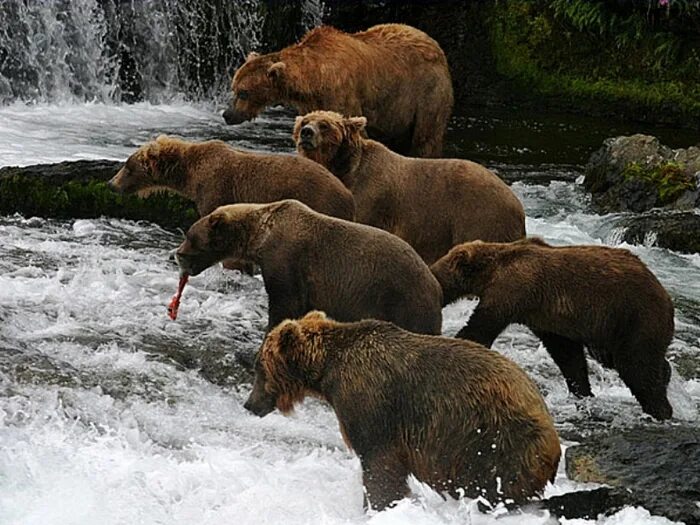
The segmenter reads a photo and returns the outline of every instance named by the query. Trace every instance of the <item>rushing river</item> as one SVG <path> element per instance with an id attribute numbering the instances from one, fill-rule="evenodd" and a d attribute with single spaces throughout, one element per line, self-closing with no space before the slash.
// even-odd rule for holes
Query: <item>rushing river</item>
<path id="1" fill-rule="evenodd" d="M 477 513 L 474 501 L 444 501 L 435 493 L 413 482 L 414 494 L 389 511 L 363 513 L 360 462 L 344 447 L 333 413 L 320 402 L 309 400 L 289 419 L 275 412 L 261 420 L 241 408 L 250 386 L 226 375 L 236 368 L 236 355 L 249 355 L 260 343 L 266 322 L 266 298 L 260 279 L 213 268 L 190 281 L 176 323 L 166 317 L 166 306 L 177 285 L 177 270 L 167 257 L 182 237 L 153 225 L 108 219 L 61 221 L 12 216 L 0 218 L 0 524 L 89 524 L 352 523 L 397 524 L 402 523 L 545 524 L 549 519 L 545 513 L 497 519 Z M 585 157 L 608 135 L 629 131 L 596 121 L 490 114 L 455 118 L 448 138 L 448 154 L 485 162 L 511 183 L 526 207 L 528 232 L 554 243 L 618 244 L 617 216 L 595 216 L 577 180 Z M 160 133 L 174 133 L 190 139 L 221 138 L 243 147 L 272 151 L 291 151 L 291 116 L 280 110 L 269 111 L 258 122 L 227 128 L 213 107 L 174 103 L 167 105 L 11 105 L 0 108 L 0 165 L 22 165 L 85 158 L 125 159 L 139 144 Z M 563 379 L 544 349 L 527 330 L 514 326 L 497 340 L 496 348 L 523 366 L 539 385 L 562 433 L 590 424 L 624 427 L 647 420 L 617 374 L 589 361 L 595 398 L 580 402 L 568 395 Z M 675 369 L 669 393 L 677 417 L 697 422 L 700 402 L 700 255 L 681 255 L 651 246 L 631 246 L 669 290 L 676 306 L 676 337 L 668 353 Z M 641 508 L 627 508 L 599 522 L 608 525 L 670 523 Z M 463 323 L 475 303 L 464 302 L 446 309 L 444 332 L 452 335 Z M 563 471 L 547 495 L 585 488 L 566 479 Z M 671 145 L 688 145 L 690 136 L 660 131 Z"/>

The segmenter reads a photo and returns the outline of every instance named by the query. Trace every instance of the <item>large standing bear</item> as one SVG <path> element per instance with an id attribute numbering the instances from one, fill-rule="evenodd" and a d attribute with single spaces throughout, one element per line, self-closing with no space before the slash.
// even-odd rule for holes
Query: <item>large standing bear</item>
<path id="1" fill-rule="evenodd" d="M 473 342 L 407 332 L 391 323 L 374 320 L 351 323 L 337 323 L 319 312 L 312 312 L 299 321 L 287 320 L 270 332 L 263 343 L 256 362 L 256 379 L 245 408 L 262 417 L 276 408 L 287 413 L 307 395 L 315 395 L 327 401 L 335 411 L 344 440 L 360 457 L 368 500 L 372 506 L 381 509 L 408 493 L 406 478 L 410 473 L 439 491 L 446 491 L 456 497 L 462 493 L 472 498 L 483 496 L 493 503 L 504 500 L 519 503 L 541 493 L 546 483 L 554 478 L 560 457 L 559 441 L 550 415 L 537 388 L 524 372 L 510 360 Z"/>
<path id="2" fill-rule="evenodd" d="M 466 160 L 452 159 L 420 159 L 405 157 L 393 152 L 378 142 L 364 138 L 362 132 L 366 122 L 364 117 L 345 118 L 336 112 L 318 111 L 297 118 L 293 134 L 299 154 L 318 162 L 338 177 L 352 192 L 355 199 L 357 221 L 387 230 L 407 241 L 429 265 L 448 252 L 451 247 L 462 242 L 480 239 L 485 241 L 506 242 L 522 238 L 525 234 L 525 213 L 522 205 L 510 188 L 496 175 L 481 165 Z"/>
<path id="3" fill-rule="evenodd" d="M 434 334 L 440 333 L 442 292 L 438 283 L 428 268 L 411 247 L 400 239 L 382 230 L 320 214 L 294 199 L 264 205 L 242 204 L 221 207 L 194 224 L 175 254 L 183 274 L 196 275 L 217 262 L 231 258 L 252 263 L 260 267 L 269 302 L 269 330 L 285 319 L 299 317 L 312 309 L 324 309 L 337 319 L 351 321 L 372 318 L 388 320 L 415 332 Z"/>
<path id="4" fill-rule="evenodd" d="M 565 377 L 569 390 L 577 396 L 592 396 L 583 345 L 602 365 L 615 369 L 646 412 L 660 420 L 672 417 L 672 408 L 667 399 L 667 386 L 671 371 L 665 355 L 674 333 L 674 308 L 668 293 L 643 263 L 628 250 L 598 246 L 574 246 L 554 247 L 537 238 L 507 244 L 471 242 L 456 247 L 430 267 L 443 288 L 444 303 L 448 304 L 464 296 L 477 296 L 479 302 L 468 323 L 456 336 L 490 346 L 496 337 L 512 322 L 527 325 L 541 341 Z"/>
<path id="5" fill-rule="evenodd" d="M 254 118 L 266 107 L 277 104 L 286 104 L 294 107 L 301 114 L 320 109 L 334 110 L 346 115 L 367 116 L 370 136 L 401 152 L 420 157 L 437 157 L 441 155 L 444 135 L 453 104 L 453 89 L 445 55 L 437 43 L 426 34 L 412 27 L 398 24 L 376 25 L 366 31 L 349 34 L 327 26 L 311 30 L 300 42 L 273 53 L 262 55 L 251 53 L 246 61 L 235 73 L 232 80 L 232 101 L 223 115 L 228 124 L 236 124 Z"/>

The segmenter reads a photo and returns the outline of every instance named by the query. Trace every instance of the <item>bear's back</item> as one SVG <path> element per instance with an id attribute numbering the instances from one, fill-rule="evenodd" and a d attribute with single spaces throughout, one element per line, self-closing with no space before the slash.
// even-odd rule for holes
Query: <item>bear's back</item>
<path id="1" fill-rule="evenodd" d="M 220 151 L 220 157 L 224 165 L 223 173 L 218 174 L 229 178 L 236 194 L 237 202 L 262 203 L 269 203 L 289 199 L 295 199 L 324 214 L 348 220 L 354 220 L 355 206 L 352 194 L 335 176 L 318 163 L 296 155 L 269 154 L 236 150 L 229 147 Z"/>
<path id="2" fill-rule="evenodd" d="M 282 253 L 281 246 L 294 245 L 287 250 L 289 260 L 279 262 L 304 276 L 308 285 L 307 294 L 312 308 L 326 311 L 331 317 L 344 321 L 356 321 L 372 317 L 392 321 L 405 328 L 424 333 L 439 333 L 441 328 L 442 289 L 429 268 L 409 245 L 399 238 L 380 229 L 320 214 L 295 201 L 290 200 L 280 219 L 280 227 L 270 242 L 272 258 Z M 290 232 L 294 232 L 294 238 L 289 240 Z"/>

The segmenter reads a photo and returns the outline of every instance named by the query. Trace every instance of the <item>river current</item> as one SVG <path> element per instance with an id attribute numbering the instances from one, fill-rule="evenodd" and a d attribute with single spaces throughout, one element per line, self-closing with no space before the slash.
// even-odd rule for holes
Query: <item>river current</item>
<path id="1" fill-rule="evenodd" d="M 153 224 L 109 219 L 61 221 L 15 216 L 0 217 L 0 524 L 152 524 L 286 523 L 547 524 L 546 512 L 499 518 L 479 514 L 473 501 L 446 500 L 412 480 L 413 496 L 380 513 L 363 512 L 360 463 L 344 446 L 333 413 L 319 401 L 309 400 L 290 418 L 276 412 L 260 420 L 241 408 L 251 386 L 225 376 L 225 364 L 258 348 L 266 322 L 266 297 L 260 279 L 212 268 L 189 282 L 177 322 L 167 318 L 166 306 L 177 286 L 177 271 L 167 254 L 180 243 L 181 233 L 166 231 Z M 596 216 L 580 183 L 584 159 L 607 136 L 629 131 L 601 121 L 488 114 L 453 118 L 446 153 L 483 162 L 508 180 L 526 207 L 528 232 L 555 244 L 620 244 L 619 216 Z M 0 167 L 88 158 L 125 159 L 138 145 L 160 133 L 172 133 L 190 139 L 221 138 L 241 147 L 278 152 L 292 151 L 290 114 L 274 109 L 253 123 L 227 128 L 213 106 L 172 102 L 167 105 L 64 104 L 38 105 L 11 104 L 0 108 Z M 495 347 L 524 367 L 540 387 L 562 433 L 590 424 L 623 428 L 647 419 L 616 373 L 588 360 L 595 398 L 581 402 L 568 395 L 562 376 L 538 341 L 523 327 L 512 327 L 497 340 Z M 676 308 L 676 336 L 668 354 L 674 367 L 669 393 L 677 418 L 697 422 L 700 403 L 700 257 L 656 248 L 650 238 L 647 246 L 626 246 L 648 264 L 673 297 Z M 618 525 L 671 523 L 640 508 L 629 507 L 601 521 L 577 520 L 568 523 Z M 445 309 L 444 333 L 453 335 L 464 323 L 475 303 L 466 301 Z M 562 472 L 546 495 L 587 488 L 566 478 Z M 682 132 L 659 131 L 670 145 L 689 145 Z M 206 374 L 200 368 L 210 353 L 221 358 Z"/>

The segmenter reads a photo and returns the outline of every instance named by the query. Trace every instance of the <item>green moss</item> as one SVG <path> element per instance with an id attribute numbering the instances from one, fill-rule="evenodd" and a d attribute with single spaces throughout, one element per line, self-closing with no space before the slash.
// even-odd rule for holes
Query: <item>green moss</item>
<path id="1" fill-rule="evenodd" d="M 683 166 L 679 164 L 671 162 L 667 162 L 659 165 L 653 168 L 644 167 L 637 163 L 632 163 L 627 166 L 622 174 L 625 180 L 640 180 L 650 184 L 657 189 L 658 193 L 659 202 L 664 205 L 672 202 L 687 190 L 692 190 L 696 189 L 696 184 L 695 179 L 683 170 Z"/>
<path id="2" fill-rule="evenodd" d="M 687 119 L 686 124 L 697 126 L 700 115 L 700 37 L 690 32 L 674 31 L 653 26 L 639 13 L 633 12 L 623 16 L 614 13 L 602 2 L 566 2 L 555 0 L 512 0 L 495 5 L 490 20 L 491 44 L 498 72 L 514 81 L 523 90 L 556 97 L 585 109 L 601 102 L 615 104 L 620 108 L 640 115 L 651 112 L 662 121 L 665 114 L 676 116 L 672 120 Z"/>
<path id="3" fill-rule="evenodd" d="M 58 218 L 93 218 L 104 216 L 135 220 L 146 220 L 157 223 L 167 228 L 187 228 L 199 217 L 191 202 L 175 194 L 159 193 L 144 199 L 133 196 L 124 196 L 111 191 L 104 182 L 95 180 L 83 181 L 70 181 L 60 185 L 50 184 L 37 177 L 15 175 L 0 179 L 0 214 L 20 213 L 26 216 L 34 216 Z"/>

